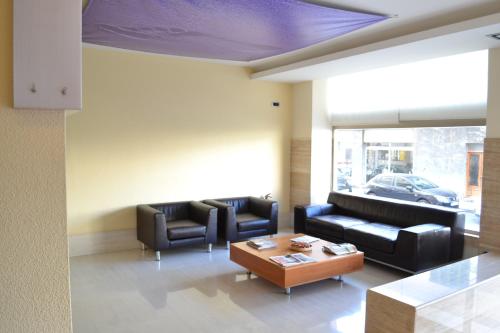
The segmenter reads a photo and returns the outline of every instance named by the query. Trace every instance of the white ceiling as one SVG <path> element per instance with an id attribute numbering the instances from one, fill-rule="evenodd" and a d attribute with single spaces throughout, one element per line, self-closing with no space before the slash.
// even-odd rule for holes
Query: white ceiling
<path id="1" fill-rule="evenodd" d="M 326 78 L 332 76 L 406 63 L 427 59 L 480 50 L 500 47 L 500 41 L 486 36 L 500 32 L 500 13 L 490 15 L 402 36 L 349 49 L 271 69 L 252 74 L 252 78 L 288 82 L 296 82 Z"/>
<path id="2" fill-rule="evenodd" d="M 254 70 L 251 78 L 287 82 L 298 82 L 325 78 L 337 75 L 456 54 L 484 49 L 500 47 L 500 41 L 484 37 L 489 34 L 500 32 L 500 0 L 376 0 L 311 0 L 310 2 L 346 9 L 371 12 L 394 16 L 388 20 L 317 45 L 276 57 L 253 62 L 248 65 Z"/>

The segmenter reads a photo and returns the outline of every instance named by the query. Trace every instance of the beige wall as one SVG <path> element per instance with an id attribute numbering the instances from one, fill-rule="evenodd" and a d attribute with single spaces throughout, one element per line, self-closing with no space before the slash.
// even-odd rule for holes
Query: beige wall
<path id="1" fill-rule="evenodd" d="M 12 109 L 12 1 L 0 1 L 0 8 L 0 159 L 0 287 L 0 332 L 70 332 L 71 325 L 67 238 L 66 226 L 64 127 L 64 113 L 60 111 L 33 111 Z"/>
<path id="2" fill-rule="evenodd" d="M 135 208 L 137 204 L 248 195 L 262 195 L 270 192 L 280 202 L 281 224 L 289 224 L 283 217 L 288 217 L 289 203 L 290 116 L 292 91 L 290 85 L 250 80 L 247 69 L 169 57 L 87 47 L 83 52 L 84 90 L 84 112 L 71 114 L 67 120 L 68 229 L 72 235 L 136 228 Z M 273 108 L 271 102 L 276 100 L 281 102 L 281 108 Z"/>

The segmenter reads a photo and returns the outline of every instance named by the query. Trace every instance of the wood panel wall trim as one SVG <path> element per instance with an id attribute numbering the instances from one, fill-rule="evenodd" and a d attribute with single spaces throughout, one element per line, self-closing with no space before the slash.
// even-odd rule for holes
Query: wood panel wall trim
<path id="1" fill-rule="evenodd" d="M 311 183 L 311 139 L 292 139 L 291 144 L 290 187 L 290 205 L 292 208 L 296 205 L 301 204 L 309 204 L 311 199 L 310 193 Z"/>
<path id="2" fill-rule="evenodd" d="M 500 138 L 485 138 L 484 161 L 482 199 L 482 205 L 480 227 L 480 247 L 487 249 L 500 251 Z"/>
<path id="3" fill-rule="evenodd" d="M 390 333 L 415 332 L 415 325 L 416 309 L 409 305 L 368 289 L 366 299 L 366 309 L 365 332 L 370 333 Z M 394 320 L 394 315 L 397 314 L 397 320 Z"/>

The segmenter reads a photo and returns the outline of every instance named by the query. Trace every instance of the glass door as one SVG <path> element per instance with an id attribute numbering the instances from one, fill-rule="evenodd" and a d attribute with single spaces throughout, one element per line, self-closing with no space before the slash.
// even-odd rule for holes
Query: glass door
<path id="1" fill-rule="evenodd" d="M 482 183 L 483 156 L 483 152 L 467 152 L 467 181 L 466 196 L 471 197 L 476 197 L 481 195 Z"/>

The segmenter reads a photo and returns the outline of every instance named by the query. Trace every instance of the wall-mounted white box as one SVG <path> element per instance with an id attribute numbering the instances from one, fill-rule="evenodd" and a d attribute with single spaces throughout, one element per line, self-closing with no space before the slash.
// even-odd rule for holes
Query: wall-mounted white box
<path id="1" fill-rule="evenodd" d="M 81 49 L 82 5 L 81 0 L 15 0 L 13 17 L 14 21 L 14 61 L 14 108 L 44 109 L 64 109 L 79 110 L 82 106 L 82 53 Z"/>

